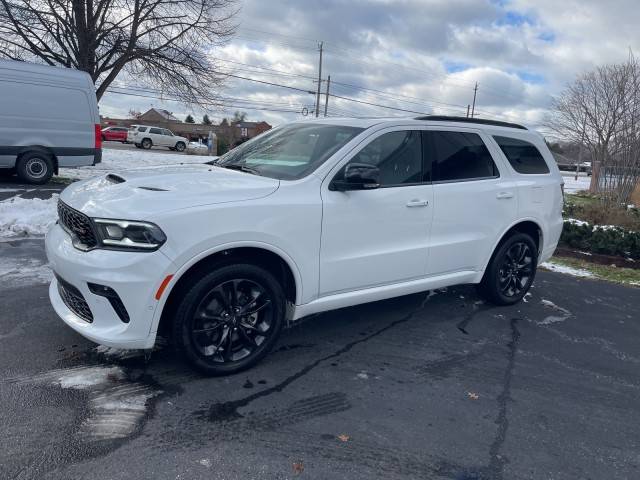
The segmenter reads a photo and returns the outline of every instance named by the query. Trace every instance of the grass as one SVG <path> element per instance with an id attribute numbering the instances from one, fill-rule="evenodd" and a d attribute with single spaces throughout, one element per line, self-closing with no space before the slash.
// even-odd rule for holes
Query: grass
<path id="1" fill-rule="evenodd" d="M 573 193 L 566 195 L 566 202 L 574 205 L 578 207 L 581 207 L 593 205 L 598 205 L 598 198 L 588 193 Z"/>
<path id="2" fill-rule="evenodd" d="M 50 183 L 55 184 L 69 185 L 70 184 L 77 180 L 76 179 L 68 178 L 69 177 L 55 176 L 50 179 Z"/>
<path id="3" fill-rule="evenodd" d="M 634 269 L 611 266 L 592 263 L 581 259 L 554 256 L 549 263 L 585 270 L 590 272 L 598 279 L 631 286 L 640 287 L 640 269 Z"/>

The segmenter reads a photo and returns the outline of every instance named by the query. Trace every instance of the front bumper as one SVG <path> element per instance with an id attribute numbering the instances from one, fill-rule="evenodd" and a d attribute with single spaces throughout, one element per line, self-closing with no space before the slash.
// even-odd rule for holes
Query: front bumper
<path id="1" fill-rule="evenodd" d="M 154 316 L 158 302 L 154 296 L 163 279 L 174 271 L 173 263 L 161 252 L 127 252 L 103 250 L 98 249 L 87 252 L 80 251 L 73 247 L 70 236 L 57 224 L 48 231 L 45 242 L 46 253 L 54 273 L 78 290 L 84 298 L 92 313 L 93 321 L 90 323 L 77 314 L 66 305 L 61 296 L 58 287 L 58 280 L 54 278 L 49 289 L 49 295 L 53 308 L 66 324 L 88 339 L 97 343 L 118 348 L 143 349 L 152 348 L 155 342 L 155 332 L 151 332 Z M 130 321 L 126 323 L 120 318 L 107 298 L 92 293 L 89 288 L 89 282 L 110 287 L 118 294 L 128 313 Z"/>

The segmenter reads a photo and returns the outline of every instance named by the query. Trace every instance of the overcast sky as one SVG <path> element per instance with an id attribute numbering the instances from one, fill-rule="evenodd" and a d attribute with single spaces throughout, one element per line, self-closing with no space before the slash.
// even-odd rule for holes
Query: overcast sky
<path id="1" fill-rule="evenodd" d="M 235 75 L 308 90 L 317 89 L 318 41 L 324 41 L 323 79 L 331 74 L 331 93 L 359 101 L 329 97 L 329 115 L 386 116 L 405 116 L 413 113 L 365 104 L 371 103 L 417 112 L 464 115 L 473 97 L 473 85 L 478 82 L 476 112 L 481 116 L 539 125 L 552 97 L 578 74 L 600 64 L 624 61 L 631 47 L 637 54 L 640 50 L 640 0 L 242 0 L 237 33 L 227 46 L 213 52 L 221 69 Z M 214 121 L 233 114 L 235 110 L 246 111 L 250 120 L 265 120 L 274 125 L 301 118 L 303 111 L 312 112 L 315 98 L 312 94 L 230 77 L 220 93 L 226 106 L 207 112 Z M 111 116 L 125 116 L 131 108 L 143 111 L 152 106 L 166 108 L 182 119 L 190 112 L 199 120 L 204 112 L 178 103 L 108 93 L 101 102 L 101 113 Z"/>

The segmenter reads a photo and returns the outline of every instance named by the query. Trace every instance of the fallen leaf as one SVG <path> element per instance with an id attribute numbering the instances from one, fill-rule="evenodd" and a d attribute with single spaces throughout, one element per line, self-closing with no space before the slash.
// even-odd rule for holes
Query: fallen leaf
<path id="1" fill-rule="evenodd" d="M 479 399 L 479 395 L 476 393 L 472 392 L 468 392 L 467 394 L 469 398 L 473 400 L 477 400 Z"/>
<path id="2" fill-rule="evenodd" d="M 303 472 L 304 470 L 304 466 L 302 462 L 294 462 L 293 465 L 293 473 L 295 474 L 299 474 Z"/>
<path id="3" fill-rule="evenodd" d="M 350 440 L 350 436 L 345 434 L 341 434 L 337 436 L 338 439 L 343 442 L 346 442 Z"/>

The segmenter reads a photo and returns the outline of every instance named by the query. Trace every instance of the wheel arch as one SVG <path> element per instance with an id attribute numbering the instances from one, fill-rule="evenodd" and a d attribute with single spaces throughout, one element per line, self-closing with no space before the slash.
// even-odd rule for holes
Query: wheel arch
<path id="1" fill-rule="evenodd" d="M 478 278 L 481 278 L 494 256 L 496 252 L 506 239 L 510 237 L 514 233 L 525 233 L 531 236 L 536 244 L 539 256 L 542 251 L 543 245 L 543 230 L 540 224 L 536 219 L 527 218 L 525 219 L 520 219 L 512 224 L 500 235 L 499 240 L 495 242 L 488 258 L 484 263 L 484 268 Z"/>
<path id="2" fill-rule="evenodd" d="M 159 334 L 166 333 L 172 317 L 181 297 L 189 286 L 192 279 L 203 273 L 208 272 L 223 265 L 238 263 L 248 263 L 263 267 L 275 276 L 282 285 L 287 301 L 295 305 L 301 297 L 302 291 L 301 277 L 296 264 L 288 255 L 269 244 L 251 244 L 227 245 L 203 253 L 193 258 L 179 269 L 170 283 L 170 289 L 164 292 L 165 304 L 159 306 L 161 310 L 157 318 L 157 327 L 155 331 Z"/>

